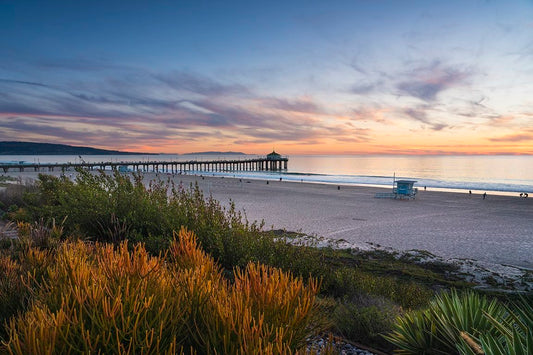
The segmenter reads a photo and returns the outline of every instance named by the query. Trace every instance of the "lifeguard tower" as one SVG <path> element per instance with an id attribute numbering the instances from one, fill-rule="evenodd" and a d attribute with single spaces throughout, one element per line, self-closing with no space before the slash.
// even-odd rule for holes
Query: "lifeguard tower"
<path id="1" fill-rule="evenodd" d="M 396 186 L 397 187 L 393 188 L 393 193 L 397 196 L 394 198 L 398 198 L 402 199 L 405 198 L 409 199 L 413 198 L 414 199 L 419 189 L 415 188 L 414 189 L 414 184 L 418 181 L 412 180 L 397 180 L 396 182 L 395 180 Z"/>
<path id="2" fill-rule="evenodd" d="M 414 180 L 395 180 L 393 183 L 393 189 L 392 193 L 376 193 L 375 198 L 380 198 L 401 199 L 414 199 L 418 191 L 419 190 L 413 186 L 418 181 Z"/>

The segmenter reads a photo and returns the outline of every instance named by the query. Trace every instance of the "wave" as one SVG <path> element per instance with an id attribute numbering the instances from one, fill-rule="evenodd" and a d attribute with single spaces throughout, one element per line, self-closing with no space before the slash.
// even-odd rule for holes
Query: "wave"
<path id="1" fill-rule="evenodd" d="M 280 172 L 206 172 L 197 171 L 190 174 L 199 174 L 263 180 L 279 180 L 280 178 L 285 181 L 312 183 L 347 185 L 358 186 L 357 185 L 383 187 L 392 187 L 394 177 L 388 176 L 356 175 L 336 175 L 308 173 Z M 396 176 L 396 180 L 401 179 L 408 179 L 417 180 L 416 187 L 437 190 L 459 192 L 468 192 L 469 190 L 477 192 L 481 191 L 500 192 L 504 194 L 512 194 L 524 192 L 533 193 L 533 185 L 529 184 L 519 183 L 484 182 L 480 181 L 455 181 L 421 178 L 406 176 Z"/>

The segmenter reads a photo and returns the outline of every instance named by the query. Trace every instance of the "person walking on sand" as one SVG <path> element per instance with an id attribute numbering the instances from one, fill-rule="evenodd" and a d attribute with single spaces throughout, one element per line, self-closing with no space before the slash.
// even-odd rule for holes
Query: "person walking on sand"
<path id="1" fill-rule="evenodd" d="M 487 199 L 486 198 L 487 194 L 485 191 L 483 195 L 483 200 Z"/>

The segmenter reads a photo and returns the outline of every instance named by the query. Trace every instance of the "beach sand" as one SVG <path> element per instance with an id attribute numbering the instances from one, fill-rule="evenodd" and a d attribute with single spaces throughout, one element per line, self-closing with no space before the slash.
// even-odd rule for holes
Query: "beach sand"
<path id="1" fill-rule="evenodd" d="M 420 188 L 415 200 L 375 199 L 374 194 L 385 190 L 375 187 L 345 186 L 329 185 L 279 181 L 270 181 L 226 178 L 209 176 L 171 175 L 162 173 L 158 176 L 165 179 L 171 177 L 178 185 L 181 181 L 184 186 L 197 182 L 205 194 L 210 194 L 225 205 L 234 200 L 237 209 L 244 210 L 249 221 L 264 220 L 266 229 L 283 229 L 338 240 L 344 240 L 357 247 L 378 246 L 403 251 L 416 249 L 424 250 L 446 259 L 472 259 L 486 263 L 507 265 L 533 269 L 533 196 L 528 199 L 517 196 L 499 196 L 488 194 L 485 200 L 478 194 L 467 194 L 447 192 L 425 191 Z M 22 173 L 10 172 L 11 176 L 21 176 L 22 180 L 37 177 L 37 173 L 29 172 Z M 149 181 L 157 175 L 149 172 L 144 178 Z"/>
<path id="2" fill-rule="evenodd" d="M 176 180 L 187 185 L 196 180 L 202 190 L 224 204 L 234 201 L 237 209 L 244 210 L 249 221 L 264 220 L 266 228 L 283 229 L 339 240 L 344 240 L 356 246 L 378 245 L 402 251 L 416 249 L 425 250 L 447 259 L 453 258 L 470 259 L 492 263 L 523 267 L 533 269 L 533 198 L 523 198 L 511 196 L 491 196 L 490 191 L 484 201 L 481 195 L 444 192 L 424 191 L 420 188 L 415 200 L 375 199 L 374 194 L 384 190 L 376 187 L 341 186 L 340 190 L 334 185 L 271 181 L 266 181 L 212 177 L 177 176 Z"/>

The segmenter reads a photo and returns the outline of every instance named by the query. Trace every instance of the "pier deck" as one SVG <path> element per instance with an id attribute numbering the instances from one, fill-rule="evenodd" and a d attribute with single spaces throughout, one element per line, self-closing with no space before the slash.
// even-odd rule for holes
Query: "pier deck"
<path id="1" fill-rule="evenodd" d="M 220 172 L 237 171 L 279 171 L 287 169 L 288 161 L 288 157 L 281 157 L 274 159 L 267 157 L 260 158 L 225 160 L 219 160 L 203 161 L 199 160 L 181 161 L 144 161 L 130 162 L 126 161 L 116 162 L 87 162 L 65 163 L 0 163 L 0 168 L 5 174 L 11 170 L 23 172 L 27 169 L 33 169 L 33 171 L 54 171 L 58 169 L 65 171 L 77 168 L 92 170 L 108 170 L 117 169 L 123 171 L 130 171 L 147 172 L 151 171 L 176 173 L 190 171 Z"/>

